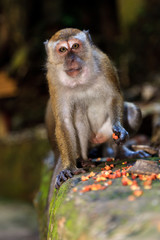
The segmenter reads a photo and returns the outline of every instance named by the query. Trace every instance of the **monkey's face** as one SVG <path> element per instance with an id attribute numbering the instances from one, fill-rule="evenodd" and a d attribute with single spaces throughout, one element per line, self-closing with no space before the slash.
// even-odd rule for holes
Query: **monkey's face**
<path id="1" fill-rule="evenodd" d="M 82 79 L 86 73 L 87 71 L 87 61 L 90 59 L 91 51 L 90 43 L 87 36 L 87 32 L 82 31 L 75 29 L 65 29 L 56 33 L 47 43 L 47 48 L 48 60 L 53 66 L 53 68 L 57 70 L 61 79 L 60 80 L 61 82 L 63 77 L 68 83 L 69 81 L 73 83 L 73 81 L 77 80 L 76 86 L 78 83 L 78 79 L 81 83 L 82 85 Z"/>
<path id="2" fill-rule="evenodd" d="M 84 59 L 83 61 L 84 55 L 84 47 L 82 41 L 77 38 L 73 38 L 66 41 L 60 41 L 56 46 L 56 52 L 61 63 L 62 60 L 63 69 L 66 74 L 71 77 L 76 77 L 82 73 L 84 64 Z"/>

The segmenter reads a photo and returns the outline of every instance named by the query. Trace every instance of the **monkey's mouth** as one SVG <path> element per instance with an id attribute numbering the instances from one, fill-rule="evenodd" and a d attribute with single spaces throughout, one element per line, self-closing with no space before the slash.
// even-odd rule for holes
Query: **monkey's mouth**
<path id="1" fill-rule="evenodd" d="M 67 70 L 64 71 L 70 76 L 73 77 L 75 77 L 81 72 L 82 68 L 83 67 L 78 67 L 80 68 L 71 68 Z"/>

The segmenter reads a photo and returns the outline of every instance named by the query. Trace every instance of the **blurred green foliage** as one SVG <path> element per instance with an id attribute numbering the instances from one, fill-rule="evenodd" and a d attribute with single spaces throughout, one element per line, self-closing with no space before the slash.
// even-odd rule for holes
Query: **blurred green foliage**
<path id="1" fill-rule="evenodd" d="M 0 182 L 1 196 L 5 197 L 18 199 L 32 201 L 35 196 L 39 187 L 40 179 L 41 177 L 42 161 L 47 154 L 49 150 L 49 145 L 47 140 L 33 139 L 35 140 L 23 141 L 16 143 L 9 143 L 11 144 L 6 143 L 0 144 L 0 150 L 1 154 L 0 161 Z"/>

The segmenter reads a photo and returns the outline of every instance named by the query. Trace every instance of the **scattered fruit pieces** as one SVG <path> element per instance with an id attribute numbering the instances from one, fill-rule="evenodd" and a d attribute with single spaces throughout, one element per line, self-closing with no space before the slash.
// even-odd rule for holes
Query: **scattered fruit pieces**
<path id="1" fill-rule="evenodd" d="M 128 195 L 128 201 L 134 201 L 136 199 L 134 195 L 130 195 L 129 197 Z"/>
<path id="2" fill-rule="evenodd" d="M 121 163 L 124 164 L 122 165 L 127 164 L 127 161 Z"/>
<path id="3" fill-rule="evenodd" d="M 109 179 L 112 179 L 121 178 L 121 182 L 123 186 L 127 186 L 131 188 L 132 193 L 129 197 L 128 195 L 128 201 L 133 201 L 138 197 L 140 197 L 143 193 L 142 189 L 141 189 L 143 186 L 143 189 L 147 190 L 152 188 L 152 181 L 156 180 L 160 180 L 160 174 L 158 173 L 159 174 L 152 173 L 151 175 L 147 175 L 135 173 L 131 173 L 127 172 L 128 169 L 132 167 L 133 166 L 123 166 L 124 164 L 128 164 L 126 160 L 124 163 L 123 161 L 121 168 L 119 169 L 114 170 L 113 168 L 115 167 L 114 164 L 104 165 L 106 166 L 100 170 L 102 171 L 98 174 L 94 172 L 90 172 L 87 176 L 82 176 L 81 179 L 82 181 L 86 181 L 90 179 L 91 178 L 96 181 L 95 182 L 95 183 L 90 185 L 84 186 L 80 192 L 82 193 L 90 191 L 104 190 L 105 189 L 110 185 L 112 185 L 112 180 Z M 73 188 L 73 192 L 78 192 L 77 188 Z M 105 160 L 108 161 L 112 161 L 112 157 Z M 103 182 L 103 186 L 102 184 L 96 184 L 99 182 Z M 142 182 L 139 186 L 140 181 L 142 181 Z"/>
<path id="4" fill-rule="evenodd" d="M 72 190 L 73 192 L 77 192 L 77 188 L 75 186 Z"/>
<path id="5" fill-rule="evenodd" d="M 97 175 L 96 182 L 105 181 L 106 181 L 106 177 L 105 177 L 101 175 L 99 175 L 98 177 Z"/>
<path id="6" fill-rule="evenodd" d="M 88 185 L 83 187 L 83 189 L 79 192 L 83 193 L 85 192 L 92 191 L 102 190 L 106 189 L 106 186 L 102 186 L 101 184 L 91 184 L 93 185 Z"/>
<path id="7" fill-rule="evenodd" d="M 113 132 L 112 137 L 113 139 L 117 140 L 118 138 L 118 136 L 114 133 Z"/>
<path id="8" fill-rule="evenodd" d="M 82 181 L 86 181 L 90 178 L 87 176 L 82 176 L 81 179 Z"/>
<path id="9" fill-rule="evenodd" d="M 107 158 L 106 161 L 108 162 L 116 160 L 113 158 Z"/>
<path id="10" fill-rule="evenodd" d="M 140 197 L 143 193 L 143 191 L 141 190 L 136 190 L 132 193 L 137 197 Z"/>
<path id="11" fill-rule="evenodd" d="M 108 185 L 112 185 L 112 181 L 110 179 L 107 183 Z"/>
<path id="12" fill-rule="evenodd" d="M 97 174 L 93 172 L 90 172 L 90 174 L 86 176 L 82 176 L 81 179 L 82 181 L 86 181 L 90 179 L 89 178 L 93 177 Z"/>
<path id="13" fill-rule="evenodd" d="M 97 174 L 94 172 L 89 172 L 91 173 L 87 176 L 90 178 L 95 176 Z"/>
<path id="14" fill-rule="evenodd" d="M 111 170 L 111 167 L 108 165 L 107 164 L 104 168 L 104 170 Z"/>

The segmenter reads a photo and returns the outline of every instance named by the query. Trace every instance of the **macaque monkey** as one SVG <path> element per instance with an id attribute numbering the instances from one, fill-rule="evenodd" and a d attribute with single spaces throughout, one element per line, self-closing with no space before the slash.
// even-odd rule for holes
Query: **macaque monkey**
<path id="1" fill-rule="evenodd" d="M 141 122 L 141 114 L 140 109 L 131 103 L 124 102 L 120 89 L 119 81 L 116 70 L 112 63 L 106 54 L 105 54 L 95 46 L 88 31 L 81 31 L 77 29 L 68 28 L 59 31 L 54 35 L 45 44 L 47 55 L 47 78 L 49 87 L 50 99 L 48 103 L 46 114 L 46 122 L 49 138 L 55 157 L 56 165 L 60 160 L 63 168 L 58 175 L 55 182 L 55 187 L 58 188 L 62 183 L 75 174 L 84 172 L 83 168 L 77 168 L 77 164 L 76 159 L 81 158 L 83 163 L 88 161 L 88 150 L 97 145 L 103 144 L 107 142 L 112 142 L 116 157 L 147 157 L 146 153 L 142 151 L 133 152 L 123 145 L 129 136 L 128 132 L 132 133 L 138 130 Z M 114 141 L 112 138 L 114 132 L 119 138 Z"/>

